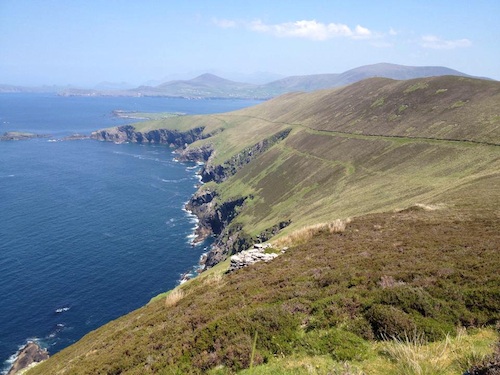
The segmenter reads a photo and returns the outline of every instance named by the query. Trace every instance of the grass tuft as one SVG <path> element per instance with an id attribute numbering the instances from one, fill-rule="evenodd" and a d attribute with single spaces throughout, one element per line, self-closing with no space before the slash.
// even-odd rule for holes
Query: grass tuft
<path id="1" fill-rule="evenodd" d="M 383 347 L 382 352 L 390 361 L 394 363 L 397 373 L 412 375 L 431 375 L 461 373 L 472 364 L 482 360 L 486 355 L 476 350 L 470 350 L 472 340 L 465 329 L 459 328 L 455 337 L 448 335 L 442 340 L 434 343 L 428 343 L 424 335 L 415 333 L 411 336 L 406 335 L 403 339 L 395 338 L 386 342 Z"/>
<path id="2" fill-rule="evenodd" d="M 346 230 L 346 225 L 352 220 L 348 218 L 344 220 L 338 219 L 331 222 L 324 223 L 320 223 L 313 225 L 304 227 L 284 237 L 280 238 L 273 242 L 273 247 L 280 248 L 299 245 L 307 242 L 311 239 L 316 235 L 322 232 L 336 233 L 340 233 Z"/>
<path id="3" fill-rule="evenodd" d="M 185 297 L 185 293 L 182 289 L 178 288 L 177 288 L 168 293 L 165 298 L 165 306 L 169 307 L 174 306 L 181 300 Z"/>
<path id="4" fill-rule="evenodd" d="M 411 93 L 415 91 L 427 88 L 429 85 L 428 83 L 424 81 L 419 81 L 421 82 L 417 82 L 417 83 L 410 86 L 406 89 L 404 91 L 405 94 Z"/>

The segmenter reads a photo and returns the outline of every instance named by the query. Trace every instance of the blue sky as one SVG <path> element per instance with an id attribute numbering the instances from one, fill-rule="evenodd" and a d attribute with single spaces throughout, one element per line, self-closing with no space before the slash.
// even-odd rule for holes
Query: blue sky
<path id="1" fill-rule="evenodd" d="M 419 66 L 428 65 L 446 66 L 469 74 L 500 79 L 500 0 L 467 1 L 463 0 L 333 1 L 310 0 L 306 1 L 280 0 L 225 1 L 195 0 L 184 1 L 126 0 L 0 0 L 0 83 L 21 85 L 68 84 L 91 86 L 103 81 L 137 84 L 173 77 L 189 78 L 206 71 L 233 77 L 237 73 L 271 72 L 285 76 L 324 73 L 339 73 L 358 66 L 382 62 Z"/>

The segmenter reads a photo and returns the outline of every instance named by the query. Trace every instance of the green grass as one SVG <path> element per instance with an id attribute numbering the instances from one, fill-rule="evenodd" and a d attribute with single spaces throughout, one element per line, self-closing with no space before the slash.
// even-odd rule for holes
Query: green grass
<path id="1" fill-rule="evenodd" d="M 467 103 L 461 100 L 459 100 L 452 104 L 451 109 L 463 107 L 463 106 Z"/>
<path id="2" fill-rule="evenodd" d="M 428 88 L 429 86 L 429 84 L 421 81 L 410 86 L 406 89 L 404 91 L 405 94 L 411 93 L 418 90 L 422 90 Z"/>
<path id="3" fill-rule="evenodd" d="M 251 369 L 240 371 L 240 375 L 280 374 L 287 375 L 331 374 L 354 375 L 360 374 L 381 375 L 419 374 L 438 375 L 453 375 L 462 373 L 476 361 L 481 359 L 491 353 L 493 346 L 498 338 L 498 333 L 490 329 L 483 329 L 467 332 L 462 330 L 456 337 L 447 337 L 441 341 L 433 343 L 428 343 L 420 338 L 409 338 L 402 341 L 392 340 L 385 342 L 370 344 L 369 349 L 369 356 L 361 361 L 336 361 L 328 356 L 295 356 L 273 360 L 268 364 Z M 211 374 L 227 374 L 224 368 L 212 370 Z"/>
<path id="4" fill-rule="evenodd" d="M 383 98 L 379 98 L 373 102 L 373 104 L 369 107 L 373 108 L 382 106 L 384 103 L 385 99 L 382 97 Z"/>
<path id="5" fill-rule="evenodd" d="M 244 196 L 253 195 L 257 197 L 252 204 L 244 207 L 237 220 L 252 228 L 250 233 L 258 233 L 281 219 L 292 219 L 292 224 L 286 231 L 294 230 L 309 224 L 358 215 L 362 213 L 398 208 L 416 202 L 437 199 L 445 191 L 500 168 L 498 148 L 491 146 L 476 146 L 430 141 L 413 141 L 409 139 L 389 140 L 385 138 L 359 139 L 352 137 L 302 133 L 294 133 L 281 145 L 258 158 L 256 162 L 245 167 L 229 180 L 217 187 L 223 200 L 239 194 Z"/>
<path id="6" fill-rule="evenodd" d="M 408 107 L 408 105 L 403 104 L 401 105 L 400 105 L 398 109 L 398 113 L 401 113 L 405 111 Z"/>

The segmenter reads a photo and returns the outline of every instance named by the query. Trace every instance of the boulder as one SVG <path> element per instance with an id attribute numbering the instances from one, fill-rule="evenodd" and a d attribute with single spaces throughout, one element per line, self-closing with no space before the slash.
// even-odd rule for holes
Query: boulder
<path id="1" fill-rule="evenodd" d="M 11 375 L 18 374 L 23 370 L 33 366 L 34 364 L 39 363 L 49 358 L 49 354 L 46 350 L 41 348 L 37 343 L 29 341 L 19 352 L 15 361 L 12 366 L 7 375 Z"/>
<path id="2" fill-rule="evenodd" d="M 265 249 L 269 248 L 271 246 L 268 244 L 256 244 L 253 249 L 245 250 L 235 255 L 231 256 L 230 263 L 229 272 L 233 272 L 237 270 L 254 264 L 262 261 L 267 262 L 272 260 L 279 255 L 275 253 L 265 253 Z"/>

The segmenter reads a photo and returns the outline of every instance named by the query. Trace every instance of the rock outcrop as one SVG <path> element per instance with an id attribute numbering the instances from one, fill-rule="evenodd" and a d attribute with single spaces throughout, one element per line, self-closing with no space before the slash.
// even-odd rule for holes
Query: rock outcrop
<path id="1" fill-rule="evenodd" d="M 41 348 L 37 343 L 33 342 L 28 342 L 28 344 L 21 349 L 18 354 L 17 358 L 13 364 L 7 375 L 13 375 L 22 373 L 22 371 L 28 368 L 49 358 L 49 354 L 46 350 Z"/>
<path id="2" fill-rule="evenodd" d="M 206 143 L 198 147 L 187 147 L 193 142 L 210 137 L 214 134 L 204 133 L 204 127 L 198 127 L 185 132 L 180 132 L 175 130 L 161 129 L 144 132 L 137 131 L 131 124 L 118 127 L 100 130 L 92 133 L 91 138 L 102 141 L 160 144 L 165 144 L 171 147 L 175 147 L 181 161 L 192 161 L 205 163 L 200 172 L 202 182 L 208 182 L 213 181 L 220 184 L 258 156 L 289 135 L 291 128 L 285 129 L 243 150 L 220 165 L 213 163 L 215 151 L 212 144 Z M 270 228 L 256 238 L 252 238 L 242 231 L 240 226 L 229 226 L 237 215 L 241 206 L 251 197 L 236 197 L 222 202 L 215 188 L 211 190 L 202 188 L 190 199 L 185 208 L 196 216 L 199 220 L 194 242 L 199 242 L 213 235 L 218 238 L 206 256 L 205 268 L 210 268 L 226 258 L 228 254 L 233 254 L 249 248 L 254 241 L 265 241 L 289 224 L 289 222 L 281 222 Z M 220 129 L 215 132 L 223 131 Z"/>
<path id="3" fill-rule="evenodd" d="M 222 164 L 216 165 L 209 163 L 203 169 L 201 173 L 202 181 L 205 182 L 214 181 L 218 183 L 222 182 L 234 174 L 244 166 L 249 163 L 258 156 L 266 151 L 275 144 L 286 138 L 292 129 L 285 129 L 261 141 L 254 145 L 243 150 L 226 161 Z"/>
<path id="4" fill-rule="evenodd" d="M 210 144 L 205 144 L 200 147 L 191 147 L 177 151 L 179 155 L 177 160 L 182 161 L 207 162 L 214 153 L 213 146 Z"/>
<path id="5" fill-rule="evenodd" d="M 227 201 L 221 202 L 216 199 L 218 195 L 215 191 L 207 190 L 198 190 L 189 201 L 186 205 L 186 209 L 198 217 L 198 227 L 196 230 L 196 236 L 195 241 L 200 241 L 211 235 L 219 236 L 222 232 L 237 214 L 237 208 L 244 204 L 246 197 L 238 197 Z"/>
<path id="6" fill-rule="evenodd" d="M 271 252 L 266 253 L 266 249 L 270 248 L 272 246 L 269 244 L 255 244 L 253 249 L 245 250 L 235 255 L 231 256 L 230 261 L 230 266 L 228 272 L 233 272 L 237 270 L 254 264 L 261 261 L 268 262 L 279 256 L 279 254 Z M 282 252 L 286 252 L 285 248 Z"/>
<path id="7" fill-rule="evenodd" d="M 291 221 L 287 220 L 279 223 L 265 230 L 253 238 L 245 232 L 240 224 L 232 225 L 224 229 L 223 233 L 221 233 L 207 254 L 204 264 L 205 269 L 207 269 L 214 266 L 225 259 L 228 254 L 235 254 L 248 249 L 257 242 L 260 243 L 269 239 L 291 223 Z M 252 247 L 257 247 L 261 246 L 257 244 Z"/>
<path id="8" fill-rule="evenodd" d="M 203 134 L 204 127 L 199 127 L 183 132 L 175 130 L 161 129 L 144 132 L 136 131 L 132 125 L 125 125 L 118 127 L 100 130 L 91 133 L 91 138 L 102 141 L 110 141 L 118 143 L 130 142 L 135 143 L 165 144 L 172 147 L 181 148 L 198 140 L 206 138 L 210 136 L 209 134 Z"/>

